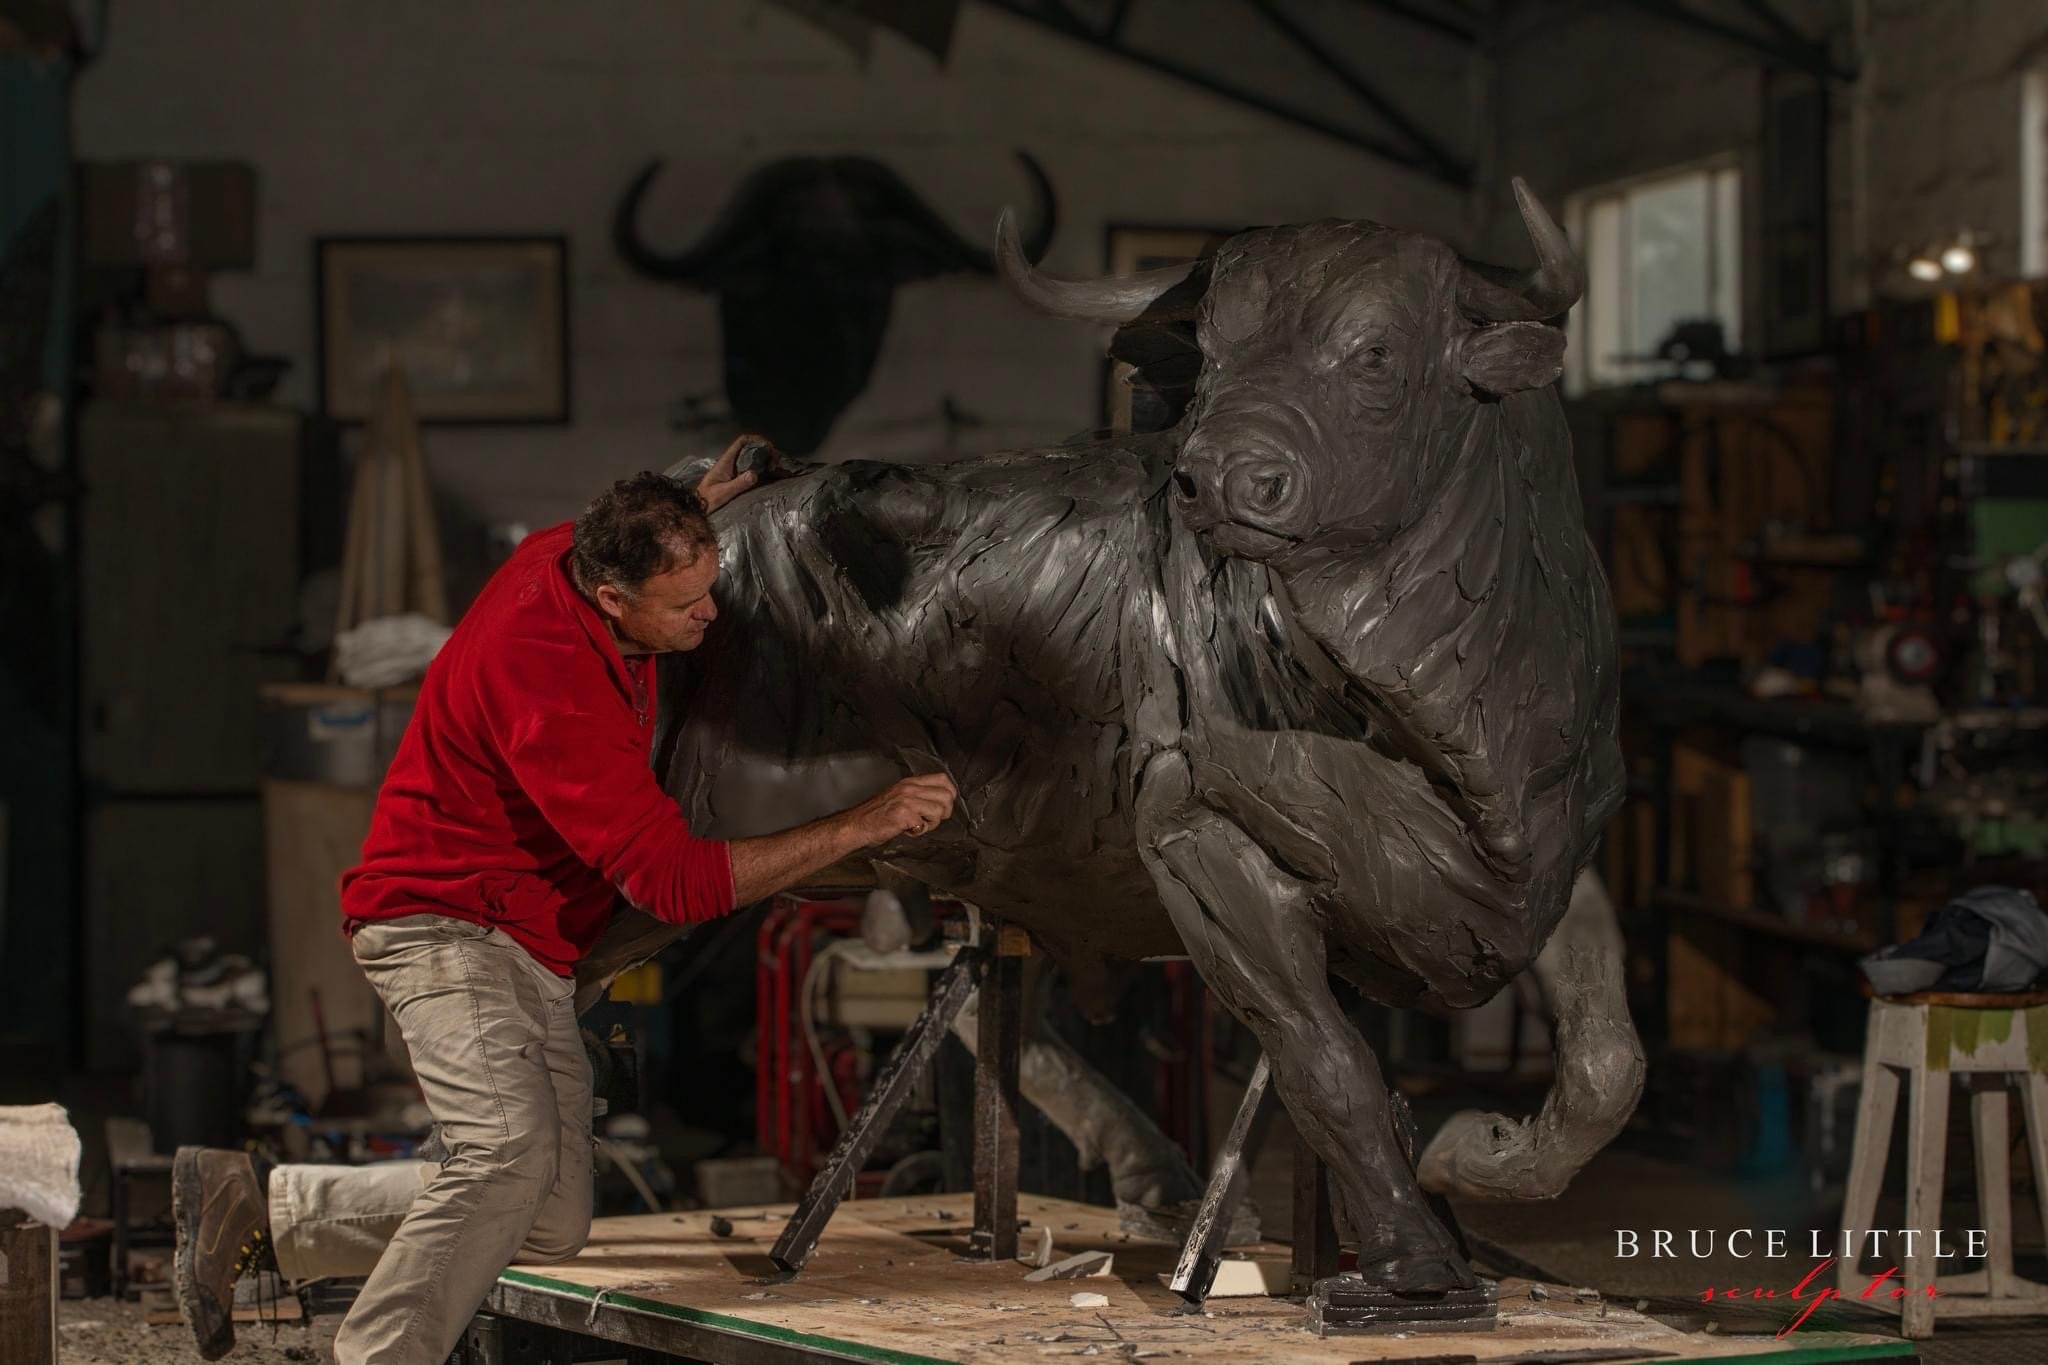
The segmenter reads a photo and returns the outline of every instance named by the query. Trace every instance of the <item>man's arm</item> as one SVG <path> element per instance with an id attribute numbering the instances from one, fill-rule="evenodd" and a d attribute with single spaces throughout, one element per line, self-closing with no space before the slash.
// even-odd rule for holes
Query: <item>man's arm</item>
<path id="1" fill-rule="evenodd" d="M 952 780 L 941 773 L 904 778 L 876 797 L 850 810 L 773 835 L 733 840 L 729 845 L 736 906 L 748 905 L 797 884 L 813 874 L 862 849 L 877 846 L 903 836 L 918 836 L 929 832 L 950 814 L 957 792 Z"/>

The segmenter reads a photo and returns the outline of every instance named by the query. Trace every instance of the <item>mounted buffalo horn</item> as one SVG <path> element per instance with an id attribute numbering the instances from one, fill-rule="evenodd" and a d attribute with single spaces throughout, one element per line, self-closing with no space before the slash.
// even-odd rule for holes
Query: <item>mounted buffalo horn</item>
<path id="1" fill-rule="evenodd" d="M 1196 264 L 1187 263 L 1119 276 L 1077 280 L 1038 272 L 1018 241 L 1012 214 L 1007 209 L 999 216 L 996 233 L 996 266 L 1004 282 L 1025 304 L 1051 316 L 1088 321 L 1125 323 L 1137 319 L 1192 274 Z"/>
<path id="2" fill-rule="evenodd" d="M 725 366 L 724 387 L 737 426 L 764 434 L 789 455 L 808 455 L 823 443 L 840 414 L 866 386 L 889 322 L 895 287 L 953 272 L 993 273 L 994 259 L 951 227 L 888 166 L 864 157 L 801 157 L 772 162 L 750 173 L 696 244 L 672 255 L 655 250 L 638 231 L 639 213 L 661 163 L 646 166 L 626 190 L 613 216 L 614 244 L 625 264 L 645 277 L 718 293 Z M 1037 161 L 1020 151 L 1019 158 L 1036 189 L 1040 208 L 1029 251 L 1041 255 L 1056 229 L 1057 207 L 1049 181 Z"/>
<path id="3" fill-rule="evenodd" d="M 796 206 L 826 210 L 825 220 L 816 225 L 821 234 L 859 223 L 885 226 L 926 274 L 962 269 L 990 274 L 996 269 L 991 256 L 947 224 L 891 168 L 865 157 L 791 158 L 772 163 L 750 174 L 697 244 L 673 255 L 662 255 L 642 238 L 637 228 L 641 205 L 664 163 L 651 160 L 629 186 L 614 214 L 613 232 L 616 249 L 633 270 L 654 278 L 683 282 L 721 273 L 752 253 L 759 232 Z M 1021 150 L 1016 155 L 1031 180 L 1039 205 L 1038 221 L 1026 250 L 1034 261 L 1047 250 L 1057 225 L 1057 202 L 1047 175 L 1036 159 Z"/>
<path id="4" fill-rule="evenodd" d="M 1585 286 L 1584 269 L 1566 236 L 1519 176 L 1510 182 L 1524 223 L 1538 256 L 1538 266 L 1524 272 L 1467 261 L 1458 296 L 1460 307 L 1469 315 L 1489 321 L 1542 320 L 1565 314 L 1579 299 Z"/>

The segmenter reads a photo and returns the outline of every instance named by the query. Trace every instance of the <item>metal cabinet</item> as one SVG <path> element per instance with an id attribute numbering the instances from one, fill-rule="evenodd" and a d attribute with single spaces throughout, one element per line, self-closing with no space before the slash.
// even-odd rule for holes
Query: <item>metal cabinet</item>
<path id="1" fill-rule="evenodd" d="M 188 414 L 98 406 L 82 413 L 79 452 L 84 489 L 81 535 L 81 764 L 87 785 L 123 795 L 254 795 L 260 781 L 259 686 L 296 677 L 298 663 L 290 648 L 301 578 L 301 418 L 291 411 L 262 407 L 224 407 Z"/>
<path id="2" fill-rule="evenodd" d="M 88 1001 L 84 1060 L 96 1070 L 135 1064 L 135 1034 L 122 1000 L 144 966 L 183 936 L 210 935 L 225 949 L 259 955 L 264 947 L 260 686 L 297 677 L 300 665 L 291 643 L 304 567 L 305 420 L 287 409 L 233 405 L 183 412 L 101 405 L 80 413 L 80 766 L 84 796 L 83 977 Z"/>

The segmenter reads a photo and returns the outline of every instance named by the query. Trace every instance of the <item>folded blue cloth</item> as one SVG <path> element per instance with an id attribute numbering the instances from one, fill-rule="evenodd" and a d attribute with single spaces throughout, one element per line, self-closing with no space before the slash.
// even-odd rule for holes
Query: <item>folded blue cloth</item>
<path id="1" fill-rule="evenodd" d="M 1932 990 L 1964 992 L 2010 993 L 2030 989 L 2048 969 L 2048 916 L 2029 891 L 2003 886 L 1984 886 L 1951 900 L 1931 917 L 1918 937 L 1906 943 L 1887 947 L 1862 959 L 1860 966 L 1872 989 L 1882 996 Z"/>

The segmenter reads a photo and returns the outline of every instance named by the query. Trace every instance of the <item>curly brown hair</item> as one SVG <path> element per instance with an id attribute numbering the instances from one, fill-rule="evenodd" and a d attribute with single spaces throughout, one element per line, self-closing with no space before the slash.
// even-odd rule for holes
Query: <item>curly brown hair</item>
<path id="1" fill-rule="evenodd" d="M 716 553 L 717 539 L 701 499 L 689 486 L 662 474 L 645 471 L 620 481 L 592 500 L 574 524 L 571 569 L 577 585 L 587 596 L 606 583 L 631 596 L 648 578 L 693 563 L 704 552 Z"/>

